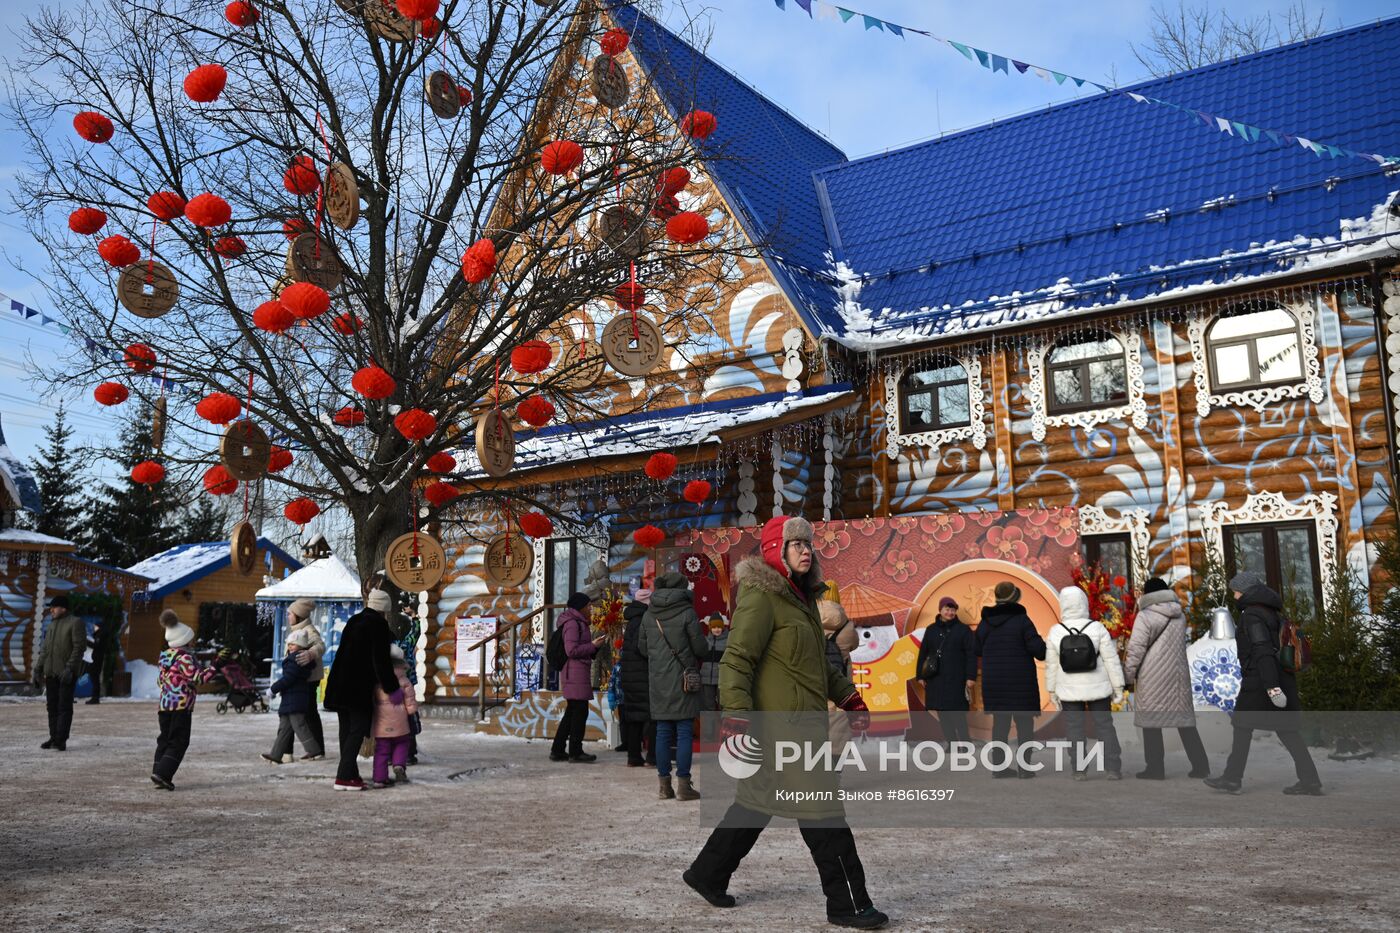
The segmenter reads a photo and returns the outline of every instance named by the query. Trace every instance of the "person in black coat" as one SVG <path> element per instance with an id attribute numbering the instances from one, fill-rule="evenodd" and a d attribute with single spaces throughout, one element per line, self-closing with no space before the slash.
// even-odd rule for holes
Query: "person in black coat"
<path id="1" fill-rule="evenodd" d="M 967 712 L 970 706 L 971 691 L 977 676 L 976 648 L 972 630 L 959 620 L 957 602 L 946 596 L 939 600 L 939 618 L 925 628 L 916 664 L 916 676 L 923 681 L 925 690 L 924 709 L 936 711 L 945 741 L 970 741 Z M 931 676 L 927 676 L 931 660 L 935 671 Z"/>
<path id="2" fill-rule="evenodd" d="M 649 591 L 641 589 L 623 611 L 625 625 L 621 655 L 622 713 L 624 742 L 628 756 L 628 767 L 639 767 L 655 764 L 655 726 L 650 717 L 648 669 L 647 657 L 638 650 L 638 634 L 642 619 L 648 608 Z M 644 739 L 646 751 L 643 757 Z"/>
<path id="3" fill-rule="evenodd" d="M 400 689 L 390 656 L 391 634 L 386 616 L 392 609 L 392 599 L 385 590 L 370 590 L 364 608 L 347 621 L 327 676 L 323 706 L 338 714 L 340 754 L 335 790 L 364 790 L 364 783 L 359 774 L 357 758 L 362 742 L 370 734 L 374 704 L 374 687 L 379 686 L 392 697 Z"/>
<path id="4" fill-rule="evenodd" d="M 980 624 L 976 631 L 976 653 L 981 662 L 983 708 L 993 713 L 992 741 L 1007 743 L 1014 720 L 1018 743 L 1030 740 L 1033 734 L 1035 716 L 1040 707 L 1039 684 L 1035 661 L 1046 658 L 1046 645 L 1019 602 L 1022 593 L 1012 582 L 1004 581 L 997 584 L 994 591 L 996 603 L 982 609 Z M 1034 777 L 1034 772 L 1008 766 L 995 772 L 994 777 Z"/>
<path id="5" fill-rule="evenodd" d="M 1273 730 L 1294 761 L 1297 782 L 1282 791 L 1290 795 L 1322 795 L 1322 784 L 1315 765 L 1301 736 L 1301 709 L 1295 676 L 1280 665 L 1278 655 L 1283 620 L 1281 598 L 1257 573 L 1242 572 L 1234 576 L 1229 583 L 1242 614 L 1236 632 L 1236 645 L 1243 675 L 1232 718 L 1233 736 L 1232 749 L 1221 777 L 1204 779 L 1207 786 L 1233 794 L 1239 794 L 1254 729 Z"/>
<path id="6" fill-rule="evenodd" d="M 92 688 L 91 697 L 86 701 L 87 705 L 99 705 L 103 683 L 105 663 L 109 651 L 110 633 L 113 624 L 105 619 L 98 621 L 89 635 L 87 643 L 91 653 L 91 660 L 86 664 Z"/>

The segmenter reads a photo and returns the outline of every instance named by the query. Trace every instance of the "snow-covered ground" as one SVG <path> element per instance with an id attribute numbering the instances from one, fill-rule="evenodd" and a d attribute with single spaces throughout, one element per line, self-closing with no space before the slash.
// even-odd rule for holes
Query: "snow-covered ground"
<path id="1" fill-rule="evenodd" d="M 551 764 L 544 744 L 466 734 L 462 723 L 428 720 L 411 785 L 363 793 L 331 793 L 334 761 L 274 767 L 260 761 L 277 727 L 273 714 L 217 715 L 206 697 L 196 712 L 191 749 L 171 794 L 155 789 L 147 779 L 156 731 L 154 704 L 135 701 L 78 706 L 68 752 L 40 751 L 46 728 L 42 700 L 0 702 L 0 915 L 7 930 L 155 931 L 776 930 L 827 929 L 815 873 L 799 836 L 790 825 L 770 828 L 733 880 L 738 908 L 714 911 L 680 884 L 679 875 L 706 837 L 697 805 L 656 801 L 654 772 L 624 767 L 623 757 L 600 747 L 598 765 Z M 1400 846 L 1392 816 L 1382 814 L 1375 829 L 1327 829 L 1302 818 L 1296 829 L 856 829 L 872 894 L 903 930 L 1395 930 L 1400 904 L 1394 877 Z M 1304 814 L 1309 801 L 1278 795 L 1286 770 L 1271 741 L 1258 743 L 1250 762 L 1249 791 Z M 1359 797 L 1369 775 L 1394 777 L 1394 763 L 1322 763 L 1323 775 L 1336 789 L 1332 806 Z M 1188 805 L 1209 792 L 1180 776 L 1159 786 Z M 1129 787 L 1098 781 L 1076 786 L 1101 795 Z"/>

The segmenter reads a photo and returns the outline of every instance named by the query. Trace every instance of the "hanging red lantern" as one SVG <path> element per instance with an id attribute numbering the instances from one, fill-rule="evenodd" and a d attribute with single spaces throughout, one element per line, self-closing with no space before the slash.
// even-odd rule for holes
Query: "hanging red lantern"
<path id="1" fill-rule="evenodd" d="M 235 0 L 226 6 L 225 17 L 231 24 L 239 28 L 244 28 L 252 25 L 258 21 L 260 13 L 253 5 L 245 0 Z"/>
<path id="2" fill-rule="evenodd" d="M 242 409 L 241 402 L 231 394 L 220 392 L 215 392 L 208 395 L 195 405 L 195 411 L 201 418 L 214 424 L 226 424 L 237 418 Z"/>
<path id="3" fill-rule="evenodd" d="M 649 524 L 636 530 L 633 534 L 634 542 L 643 549 L 653 549 L 662 543 L 666 537 L 665 532 L 653 525 Z"/>
<path id="4" fill-rule="evenodd" d="M 157 356 L 155 351 L 147 345 L 139 343 L 134 343 L 126 347 L 124 359 L 125 364 L 136 373 L 144 374 L 153 370 L 157 364 Z"/>
<path id="5" fill-rule="evenodd" d="M 231 475 L 223 465 L 215 465 L 207 470 L 203 477 L 203 484 L 206 491 L 215 496 L 221 496 L 231 494 L 239 488 L 238 480 Z"/>
<path id="6" fill-rule="evenodd" d="M 361 425 L 365 422 L 366 418 L 364 411 L 357 406 L 345 406 L 338 410 L 333 416 L 334 423 L 342 427 L 353 427 Z"/>
<path id="7" fill-rule="evenodd" d="M 114 134 L 114 126 L 111 120 L 103 114 L 92 111 L 84 111 L 76 114 L 73 120 L 74 127 L 79 136 L 88 142 L 97 143 L 105 143 L 111 140 Z"/>
<path id="8" fill-rule="evenodd" d="M 184 78 L 183 87 L 186 94 L 193 102 L 207 103 L 212 102 L 220 96 L 225 87 L 228 75 L 224 67 L 217 64 L 205 64 L 195 68 Z"/>
<path id="9" fill-rule="evenodd" d="M 658 195 L 676 195 L 687 187 L 691 179 L 690 172 L 685 167 L 677 166 L 664 170 L 660 175 L 656 184 Z"/>
<path id="10" fill-rule="evenodd" d="M 316 191 L 320 184 L 320 176 L 316 168 L 314 160 L 308 155 L 301 155 L 293 159 L 289 167 L 284 174 L 283 184 L 287 191 L 297 195 L 306 195 Z"/>
<path id="11" fill-rule="evenodd" d="M 614 298 L 618 306 L 624 310 L 632 311 L 641 308 L 645 303 L 646 293 L 643 287 L 634 283 L 625 283 L 617 288 L 614 293 Z"/>
<path id="12" fill-rule="evenodd" d="M 527 375 L 541 372 L 549 366 L 552 360 L 552 348 L 547 342 L 540 340 L 528 340 L 513 349 L 510 358 L 512 367 L 516 372 Z"/>
<path id="13" fill-rule="evenodd" d="M 464 108 L 471 104 L 474 98 L 471 89 L 463 85 L 458 84 L 457 90 L 459 105 Z"/>
<path id="14" fill-rule="evenodd" d="M 288 450 L 279 446 L 273 445 L 271 448 L 267 468 L 268 472 L 277 473 L 291 465 L 293 461 L 293 454 Z"/>
<path id="15" fill-rule="evenodd" d="M 545 172 L 555 175 L 565 175 L 579 167 L 583 161 L 583 150 L 579 144 L 570 140 L 555 140 L 545 145 L 542 149 L 540 163 Z"/>
<path id="16" fill-rule="evenodd" d="M 678 459 L 675 455 L 665 452 L 657 452 L 650 456 L 644 467 L 645 474 L 654 480 L 663 481 L 670 478 L 674 473 L 677 467 Z"/>
<path id="17" fill-rule="evenodd" d="M 396 382 L 387 371 L 375 365 L 371 365 L 359 369 L 352 377 L 351 384 L 353 389 L 366 398 L 374 400 L 387 398 L 396 390 Z"/>
<path id="18" fill-rule="evenodd" d="M 316 517 L 320 511 L 319 506 L 309 498 L 302 497 L 289 502 L 284 508 L 284 515 L 288 520 L 297 525 L 304 525 Z"/>
<path id="19" fill-rule="evenodd" d="M 345 312 L 333 318 L 332 327 L 336 332 L 346 336 L 352 335 L 358 331 L 362 325 L 361 320 L 357 316 L 350 312 Z"/>
<path id="20" fill-rule="evenodd" d="M 450 454 L 446 452 L 440 452 L 434 454 L 427 459 L 425 466 L 427 470 L 433 473 L 444 474 L 451 474 L 455 469 L 457 464 L 455 458 Z"/>
<path id="21" fill-rule="evenodd" d="M 310 228 L 306 220 L 299 218 L 290 218 L 285 220 L 282 226 L 282 231 L 285 238 L 289 240 L 295 240 L 300 234 L 309 230 Z"/>
<path id="22" fill-rule="evenodd" d="M 252 319 L 254 326 L 263 331 L 276 334 L 282 333 L 290 329 L 295 324 L 296 318 L 294 314 L 283 306 L 279 300 L 270 300 L 263 303 L 254 311 Z"/>
<path id="23" fill-rule="evenodd" d="M 497 260 L 494 242 L 488 238 L 483 238 L 472 244 L 464 253 L 462 259 L 463 275 L 468 283 L 477 284 L 487 279 L 495 272 Z"/>
<path id="24" fill-rule="evenodd" d="M 163 481 L 167 472 L 160 463 L 148 460 L 136 464 L 132 469 L 130 475 L 133 482 L 142 485 L 154 485 Z"/>
<path id="25" fill-rule="evenodd" d="M 90 235 L 100 231 L 107 221 L 107 215 L 99 209 L 88 207 L 81 207 L 71 212 L 68 223 L 71 231 L 83 235 Z"/>
<path id="26" fill-rule="evenodd" d="M 709 234 L 709 226 L 707 220 L 698 213 L 685 211 L 678 213 L 667 221 L 666 230 L 668 238 L 673 242 L 683 245 L 692 245 L 701 241 Z"/>
<path id="27" fill-rule="evenodd" d="M 435 17 L 420 22 L 419 27 L 419 35 L 420 39 L 430 41 L 436 38 L 441 28 L 441 21 Z"/>
<path id="28" fill-rule="evenodd" d="M 184 213 L 186 205 L 185 199 L 175 192 L 167 191 L 158 191 L 151 195 L 147 201 L 148 209 L 159 219 L 167 222 L 177 219 Z"/>
<path id="29" fill-rule="evenodd" d="M 281 292 L 279 299 L 284 307 L 298 318 L 305 320 L 315 318 L 329 309 L 330 300 L 327 292 L 317 285 L 307 282 L 297 282 L 288 286 Z"/>
<path id="30" fill-rule="evenodd" d="M 231 207 L 225 199 L 211 193 L 203 193 L 193 197 L 185 208 L 185 215 L 193 224 L 206 229 L 221 226 L 229 222 L 231 215 Z"/>
<path id="31" fill-rule="evenodd" d="M 717 121 L 714 115 L 708 111 L 694 110 L 682 117 L 680 124 L 682 132 L 693 138 L 702 140 L 707 138 L 713 134 L 717 127 Z"/>
<path id="32" fill-rule="evenodd" d="M 529 538 L 543 538 L 548 537 L 552 534 L 553 528 L 552 521 L 546 516 L 537 512 L 530 512 L 520 516 L 518 522 L 520 531 Z"/>
<path id="33" fill-rule="evenodd" d="M 621 28 L 611 28 L 604 33 L 600 40 L 600 47 L 604 55 L 615 57 L 623 53 L 628 46 L 630 39 L 629 33 Z"/>
<path id="34" fill-rule="evenodd" d="M 541 427 L 549 423 L 553 418 L 556 412 L 555 406 L 545 398 L 535 395 L 522 400 L 517 407 L 517 413 L 521 420 L 535 428 Z"/>
<path id="35" fill-rule="evenodd" d="M 129 391 L 126 386 L 116 382 L 103 382 L 94 389 L 94 397 L 97 402 L 105 406 L 113 406 L 123 403 L 129 396 Z"/>
<path id="36" fill-rule="evenodd" d="M 694 504 L 698 504 L 704 502 L 709 497 L 712 487 L 709 482 L 701 480 L 694 480 L 687 483 L 683 491 L 683 497 L 686 501 Z"/>
<path id="37" fill-rule="evenodd" d="M 412 408 L 402 412 L 395 417 L 394 425 L 401 435 L 411 441 L 420 441 L 429 437 L 434 433 L 437 427 L 437 422 L 434 416 L 427 412 L 416 408 Z"/>
<path id="38" fill-rule="evenodd" d="M 675 216 L 680 210 L 678 199 L 672 195 L 660 195 L 651 211 L 653 217 L 659 220 L 666 221 Z"/>
<path id="39" fill-rule="evenodd" d="M 424 489 L 424 496 L 435 508 L 440 508 L 459 495 L 459 491 L 453 485 L 439 481 L 435 481 L 428 484 Z"/>
<path id="40" fill-rule="evenodd" d="M 220 256 L 227 259 L 234 259 L 243 255 L 246 251 L 246 244 L 241 238 L 233 236 L 218 238 L 213 247 L 213 251 Z"/>
<path id="41" fill-rule="evenodd" d="M 439 0 L 396 0 L 396 8 L 401 15 L 412 20 L 421 21 L 433 19 L 440 6 Z"/>
<path id="42" fill-rule="evenodd" d="M 140 250 L 130 239 L 122 235 L 114 235 L 106 238 L 98 244 L 98 252 L 101 258 L 115 268 L 121 268 L 132 264 L 138 261 L 140 257 Z"/>

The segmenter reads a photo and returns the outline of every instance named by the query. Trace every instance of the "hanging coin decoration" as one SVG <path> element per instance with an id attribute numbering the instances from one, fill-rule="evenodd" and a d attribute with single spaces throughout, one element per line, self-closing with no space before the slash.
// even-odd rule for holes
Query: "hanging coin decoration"
<path id="1" fill-rule="evenodd" d="M 604 374 L 605 362 L 601 351 L 596 343 L 586 340 L 565 340 L 561 348 L 557 379 L 558 384 L 567 390 L 576 391 L 585 391 L 596 387 Z"/>
<path id="2" fill-rule="evenodd" d="M 231 555 L 231 563 L 240 575 L 247 576 L 251 575 L 257 564 L 257 534 L 252 525 L 246 520 L 237 523 L 233 528 L 230 537 Z"/>
<path id="3" fill-rule="evenodd" d="M 515 454 L 514 434 L 510 422 L 500 407 L 495 406 L 483 413 L 477 421 L 476 432 L 476 452 L 482 468 L 488 475 L 499 478 L 508 474 L 513 466 Z"/>
<path id="4" fill-rule="evenodd" d="M 495 537 L 488 542 L 484 558 L 484 571 L 487 581 L 500 588 L 513 588 L 524 584 L 529 578 L 533 565 L 533 550 L 523 537 L 517 534 L 503 534 Z"/>
<path id="5" fill-rule="evenodd" d="M 411 42 L 417 37 L 418 29 L 417 21 L 404 16 L 398 12 L 395 4 L 384 0 L 365 0 L 361 11 L 371 31 L 382 38 L 397 42 Z"/>
<path id="6" fill-rule="evenodd" d="M 430 108 L 437 117 L 447 120 L 457 117 L 461 109 L 461 103 L 455 80 L 444 71 L 438 70 L 430 73 L 426 80 L 426 97 Z"/>
<path id="7" fill-rule="evenodd" d="M 600 103 L 612 110 L 626 104 L 630 94 L 630 85 L 625 68 L 611 56 L 601 55 L 592 61 L 591 74 L 591 87 L 593 95 Z"/>
<path id="8" fill-rule="evenodd" d="M 264 475 L 271 453 L 271 443 L 263 429 L 249 420 L 244 419 L 232 423 L 226 429 L 221 442 L 220 455 L 223 465 L 235 479 L 246 481 L 256 480 Z"/>
<path id="9" fill-rule="evenodd" d="M 165 395 L 161 395 L 155 402 L 152 415 L 151 434 L 151 448 L 157 452 L 162 451 L 167 421 L 167 403 Z"/>
<path id="10" fill-rule="evenodd" d="M 328 167 L 325 177 L 324 184 L 326 195 L 326 210 L 334 224 L 344 230 L 351 230 L 357 223 L 359 218 L 360 204 L 359 192 L 353 169 L 343 162 L 334 162 Z"/>
<path id="11" fill-rule="evenodd" d="M 293 282 L 308 282 L 330 292 L 338 288 L 343 279 L 344 268 L 331 244 L 325 239 L 312 232 L 299 234 L 290 244 L 285 268 Z"/>
<path id="12" fill-rule="evenodd" d="M 119 275 L 117 291 L 120 302 L 131 313 L 139 317 L 150 319 L 161 317 L 173 308 L 179 298 L 179 286 L 172 272 L 160 262 L 149 260 L 126 266 Z"/>
<path id="13" fill-rule="evenodd" d="M 615 205 L 606 209 L 602 214 L 599 221 L 599 237 L 620 257 L 630 260 L 635 260 L 641 256 L 646 247 L 646 227 L 641 215 L 623 206 Z"/>
<path id="14" fill-rule="evenodd" d="M 652 371 L 659 361 L 665 344 L 660 328 L 646 315 L 624 311 L 611 320 L 604 330 L 601 341 L 603 354 L 609 365 L 622 374 L 634 377 L 644 376 Z"/>
<path id="15" fill-rule="evenodd" d="M 410 532 L 399 537 L 389 544 L 385 557 L 385 571 L 390 580 L 402 590 L 415 593 L 429 590 L 440 582 L 445 572 L 446 564 L 444 549 L 436 539 L 421 532 Z"/>

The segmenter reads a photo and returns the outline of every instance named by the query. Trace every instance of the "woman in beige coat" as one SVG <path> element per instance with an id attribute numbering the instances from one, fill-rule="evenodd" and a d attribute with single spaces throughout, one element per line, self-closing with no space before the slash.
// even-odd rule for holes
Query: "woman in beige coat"
<path id="1" fill-rule="evenodd" d="M 858 634 L 838 601 L 831 598 L 837 591 L 834 583 L 828 581 L 826 594 L 817 602 L 822 628 L 827 640 L 838 649 L 843 660 L 842 673 L 849 676 L 851 652 L 860 644 Z M 835 754 L 840 754 L 841 748 L 852 736 L 848 716 L 828 699 L 829 735 Z M 828 651 L 828 661 L 834 660 L 832 651 Z"/>
<path id="2" fill-rule="evenodd" d="M 1176 728 L 1191 764 L 1190 778 L 1204 778 L 1210 774 L 1208 757 L 1196 728 L 1190 674 L 1186 653 L 1187 643 L 1186 620 L 1177 596 L 1163 580 L 1154 578 L 1147 582 L 1137 604 L 1137 614 L 1127 648 L 1125 674 L 1128 681 L 1135 684 L 1135 725 L 1143 730 L 1145 770 L 1136 774 L 1137 779 L 1165 780 L 1163 728 Z"/>

